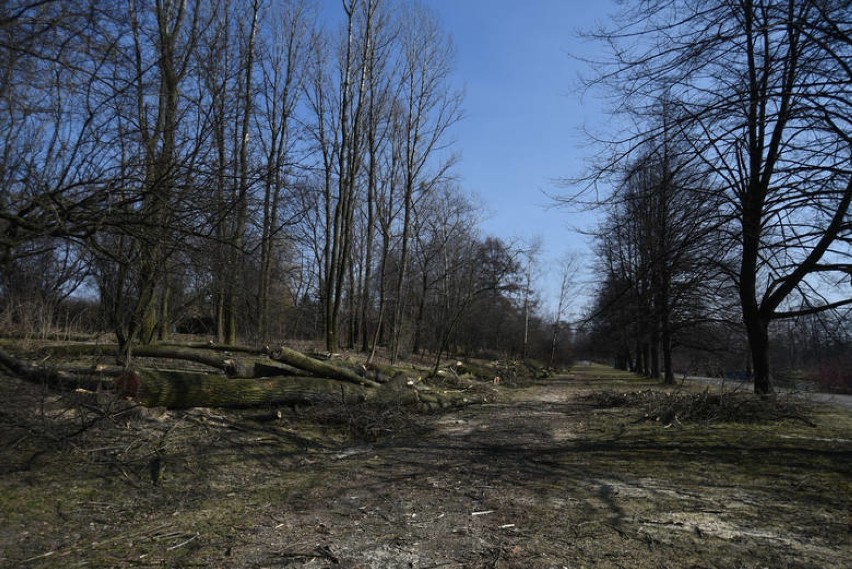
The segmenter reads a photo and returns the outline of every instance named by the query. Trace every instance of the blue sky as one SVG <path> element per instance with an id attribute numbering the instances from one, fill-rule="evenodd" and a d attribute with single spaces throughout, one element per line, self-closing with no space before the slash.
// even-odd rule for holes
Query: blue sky
<path id="1" fill-rule="evenodd" d="M 568 251 L 576 251 L 591 261 L 588 240 L 572 231 L 572 226 L 588 227 L 594 225 L 592 217 L 547 207 L 553 204 L 544 193 L 565 192 L 557 180 L 582 174 L 591 155 L 582 127 L 587 123 L 593 128 L 607 119 L 596 99 L 579 97 L 578 76 L 589 72 L 586 65 L 571 56 L 593 56 L 602 47 L 577 38 L 577 30 L 593 27 L 596 21 L 605 23 L 615 8 L 613 1 L 548 0 L 422 0 L 440 16 L 456 47 L 456 82 L 467 91 L 464 102 L 465 119 L 453 129 L 461 161 L 456 168 L 462 187 L 481 197 L 486 209 L 482 232 L 509 240 L 529 241 L 537 237 L 543 242 L 537 286 L 546 305 L 555 304 L 559 280 L 558 259 Z"/>

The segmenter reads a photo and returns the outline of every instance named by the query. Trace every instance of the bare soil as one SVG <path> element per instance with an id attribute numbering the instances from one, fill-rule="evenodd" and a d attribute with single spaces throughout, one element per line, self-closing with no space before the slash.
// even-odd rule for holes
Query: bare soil
<path id="1" fill-rule="evenodd" d="M 596 405 L 588 393 L 625 393 L 657 388 L 653 384 L 593 366 L 522 388 L 499 388 L 496 402 L 430 415 L 375 415 L 365 408 L 248 410 L 239 412 L 204 409 L 183 411 L 145 410 L 101 396 L 47 393 L 37 386 L 0 376 L 0 567 L 231 568 L 574 568 L 579 567 L 682 568 L 847 568 L 852 557 L 852 421 L 847 410 L 824 406 L 809 411 L 814 427 L 794 418 L 766 423 L 668 423 L 648 419 L 641 405 Z"/>

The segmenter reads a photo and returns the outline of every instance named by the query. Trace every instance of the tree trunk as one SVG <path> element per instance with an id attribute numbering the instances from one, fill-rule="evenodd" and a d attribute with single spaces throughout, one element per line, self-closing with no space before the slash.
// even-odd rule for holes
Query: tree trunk
<path id="1" fill-rule="evenodd" d="M 120 395 L 131 397 L 143 405 L 176 408 L 203 407 L 244 408 L 261 406 L 306 404 L 310 405 L 343 403 L 348 405 L 371 401 L 379 405 L 413 407 L 421 411 L 432 411 L 438 409 L 471 404 L 484 401 L 485 396 L 459 392 L 434 390 L 422 385 L 414 385 L 403 377 L 398 377 L 376 390 L 324 378 L 302 377 L 273 378 L 264 380 L 234 379 L 200 373 L 156 370 L 138 370 L 128 372 L 115 382 Z"/>
<path id="2" fill-rule="evenodd" d="M 170 345 L 146 345 L 133 347 L 132 357 L 144 357 L 188 361 L 208 366 L 222 371 L 231 377 L 254 377 L 254 360 L 237 360 L 229 356 L 206 352 L 202 352 L 189 347 Z M 44 349 L 52 354 L 69 356 L 80 355 L 105 356 L 120 355 L 120 346 L 113 344 L 69 344 L 65 345 L 48 346 Z"/>
<path id="3" fill-rule="evenodd" d="M 172 408 L 207 407 L 221 407 L 234 408 L 273 405 L 316 404 L 343 402 L 348 404 L 363 401 L 366 397 L 366 389 L 326 378 L 299 377 L 273 378 L 260 380 L 250 379 L 231 379 L 218 375 L 177 371 L 151 370 L 146 369 L 128 372 L 116 382 L 122 395 L 129 396 L 146 406 L 162 406 Z"/>
<path id="4" fill-rule="evenodd" d="M 740 282 L 739 290 L 743 319 L 747 335 L 753 368 L 754 390 L 756 394 L 764 395 L 772 393 L 773 389 L 769 368 L 768 351 L 768 318 L 763 318 L 758 300 L 757 280 L 759 251 L 761 247 L 762 211 L 765 195 L 755 173 L 749 187 L 749 193 L 744 199 L 742 218 L 742 255 L 739 273 Z"/>
<path id="5" fill-rule="evenodd" d="M 753 370 L 754 392 L 760 395 L 768 395 L 774 393 L 768 354 L 769 341 L 768 330 L 768 322 L 758 317 L 748 318 L 745 321 Z"/>
<path id="6" fill-rule="evenodd" d="M 169 309 L 171 288 L 167 280 L 163 283 L 163 287 L 161 294 L 159 308 L 158 335 L 158 339 L 161 343 L 169 340 L 170 332 L 170 324 Z"/>
<path id="7" fill-rule="evenodd" d="M 381 384 L 367 378 L 360 376 L 356 373 L 347 369 L 335 366 L 312 358 L 294 350 L 284 347 L 280 347 L 270 356 L 275 360 L 309 372 L 320 377 L 330 378 L 355 384 L 365 386 L 376 387 Z"/>
<path id="8" fill-rule="evenodd" d="M 428 280 L 428 274 L 427 267 L 424 265 L 422 272 L 420 295 L 418 302 L 418 306 L 414 326 L 414 335 L 412 353 L 417 354 L 421 352 L 422 335 L 423 331 L 425 315 L 425 309 L 429 285 Z"/>
<path id="9" fill-rule="evenodd" d="M 664 382 L 665 385 L 674 385 L 675 381 L 672 364 L 672 347 L 671 326 L 666 315 L 661 332 L 661 342 L 663 362 Z"/>
<path id="10" fill-rule="evenodd" d="M 649 377 L 656 379 L 661 378 L 660 367 L 659 334 L 657 327 L 658 324 L 655 322 L 652 329 L 651 338 L 649 343 L 650 357 L 650 362 Z"/>

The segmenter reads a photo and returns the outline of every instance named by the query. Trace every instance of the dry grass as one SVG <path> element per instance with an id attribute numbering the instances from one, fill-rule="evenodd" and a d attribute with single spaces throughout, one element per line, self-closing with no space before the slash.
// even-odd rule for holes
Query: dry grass
<path id="1" fill-rule="evenodd" d="M 84 402 L 46 392 L 38 386 L 0 377 L 0 563 L 0 567 L 45 568 L 327 568 L 442 567 L 452 569 L 590 567 L 756 569 L 760 568 L 819 569 L 844 566 L 852 554 L 848 542 L 848 513 L 852 507 L 852 421 L 848 413 L 821 406 L 808 411 L 814 427 L 795 419 L 746 423 L 716 420 L 730 407 L 747 416 L 751 399 L 653 389 L 647 380 L 596 367 L 576 375 L 517 388 L 488 385 L 500 397 L 497 402 L 420 415 L 390 399 L 371 407 L 359 405 L 236 411 L 201 409 L 179 411 L 128 409 L 107 400 Z M 677 409 L 677 428 L 665 428 L 664 410 Z M 464 379 L 439 387 L 465 390 Z"/>

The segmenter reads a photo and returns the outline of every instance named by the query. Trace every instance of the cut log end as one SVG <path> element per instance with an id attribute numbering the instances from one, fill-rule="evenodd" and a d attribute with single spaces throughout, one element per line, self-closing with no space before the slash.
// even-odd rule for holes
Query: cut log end
<path id="1" fill-rule="evenodd" d="M 124 397 L 134 399 L 138 398 L 141 381 L 141 378 L 138 372 L 131 370 L 127 370 L 116 379 L 114 383 L 114 387 L 116 394 L 120 397 Z"/>

